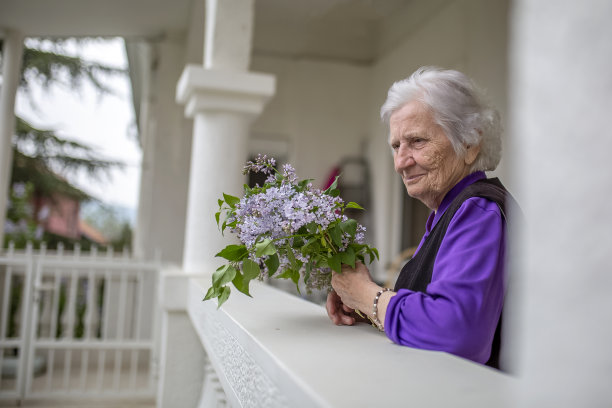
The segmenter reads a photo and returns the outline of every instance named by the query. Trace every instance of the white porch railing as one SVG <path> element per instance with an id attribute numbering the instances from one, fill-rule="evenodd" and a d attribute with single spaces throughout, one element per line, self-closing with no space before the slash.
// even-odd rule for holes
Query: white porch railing
<path id="1" fill-rule="evenodd" d="M 174 351 L 172 359 L 180 358 L 204 361 L 204 369 L 199 373 L 192 371 L 183 374 L 182 382 L 171 389 L 163 378 L 178 375 L 162 361 L 163 374 L 158 406 L 173 406 L 163 394 L 181 395 L 181 406 L 282 407 L 342 407 L 411 406 L 496 407 L 513 406 L 512 394 L 516 387 L 516 379 L 494 370 L 445 353 L 418 350 L 393 344 L 385 335 L 364 324 L 352 327 L 336 327 L 329 321 L 324 308 L 258 282 L 252 284 L 253 299 L 235 292 L 219 311 L 215 302 L 201 302 L 211 278 L 173 273 L 162 277 L 165 319 L 172 319 L 179 310 L 188 315 L 194 332 L 199 340 L 198 348 L 184 349 L 178 353 L 169 338 L 165 345 Z"/>
<path id="2" fill-rule="evenodd" d="M 0 291 L 2 295 L 0 307 L 0 394 L 2 399 L 32 399 L 86 397 L 154 398 L 157 386 L 156 369 L 158 342 L 158 312 L 157 289 L 159 265 L 153 262 L 144 262 L 131 259 L 126 253 L 116 255 L 111 250 L 100 254 L 95 250 L 83 254 L 78 248 L 74 252 L 36 250 L 29 249 L 24 252 L 9 251 L 0 255 Z"/>

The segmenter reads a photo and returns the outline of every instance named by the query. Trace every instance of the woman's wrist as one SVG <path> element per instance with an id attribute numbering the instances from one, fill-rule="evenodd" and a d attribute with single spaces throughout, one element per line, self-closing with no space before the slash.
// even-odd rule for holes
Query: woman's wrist
<path id="1" fill-rule="evenodd" d="M 361 303 L 359 306 L 359 310 L 366 315 L 367 315 L 370 320 L 374 319 L 373 312 L 373 300 L 376 296 L 379 291 L 384 288 L 372 282 L 368 287 L 363 293 L 364 293 Z"/>
<path id="2" fill-rule="evenodd" d="M 373 323 L 380 331 L 384 331 L 384 327 L 379 317 L 378 310 L 378 304 L 382 294 L 391 290 L 388 288 L 381 288 L 376 294 L 373 301 L 372 314 L 373 318 L 372 319 Z"/>
<path id="3" fill-rule="evenodd" d="M 387 308 L 391 298 L 397 293 L 391 290 L 389 290 L 382 293 L 378 301 L 377 308 L 377 316 L 380 322 L 383 329 L 384 329 L 384 325 L 385 321 Z"/>

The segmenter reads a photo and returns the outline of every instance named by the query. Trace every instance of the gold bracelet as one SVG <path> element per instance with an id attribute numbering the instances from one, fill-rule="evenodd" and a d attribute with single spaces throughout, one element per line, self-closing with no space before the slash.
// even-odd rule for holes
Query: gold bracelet
<path id="1" fill-rule="evenodd" d="M 384 331 L 384 328 L 378 317 L 378 302 L 381 295 L 385 292 L 391 290 L 388 288 L 383 288 L 382 290 L 378 291 L 374 299 L 373 304 L 373 321 L 376 326 L 380 331 Z"/>

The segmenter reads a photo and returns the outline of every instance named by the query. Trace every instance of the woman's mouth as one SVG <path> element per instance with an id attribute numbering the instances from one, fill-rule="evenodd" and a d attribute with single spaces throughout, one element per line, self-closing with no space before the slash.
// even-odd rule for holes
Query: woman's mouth
<path id="1" fill-rule="evenodd" d="M 411 176 L 405 175 L 403 178 L 404 182 L 407 183 L 411 183 L 415 182 L 423 176 L 423 174 L 418 174 L 416 175 L 409 175 Z"/>

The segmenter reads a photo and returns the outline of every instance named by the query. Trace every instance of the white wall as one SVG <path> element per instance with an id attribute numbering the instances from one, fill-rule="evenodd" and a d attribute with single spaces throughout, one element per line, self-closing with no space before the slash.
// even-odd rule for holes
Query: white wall
<path id="1" fill-rule="evenodd" d="M 315 178 L 315 186 L 319 186 L 326 181 L 330 171 L 343 157 L 359 155 L 361 151 L 361 143 L 367 139 L 367 123 L 365 115 L 368 104 L 368 87 L 370 70 L 366 67 L 342 63 L 321 61 L 293 60 L 255 56 L 252 63 L 252 70 L 271 73 L 277 76 L 277 93 L 254 124 L 252 128 L 253 137 L 285 140 L 289 142 L 288 160 L 296 169 L 300 178 Z"/>

